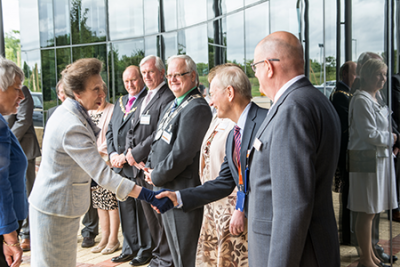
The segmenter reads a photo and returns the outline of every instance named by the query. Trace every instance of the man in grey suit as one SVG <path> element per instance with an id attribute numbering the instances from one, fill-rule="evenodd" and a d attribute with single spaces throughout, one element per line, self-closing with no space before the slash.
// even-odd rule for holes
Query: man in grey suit
<path id="1" fill-rule="evenodd" d="M 176 98 L 172 103 L 168 105 L 161 115 L 146 166 L 146 181 L 154 185 L 154 190 L 164 189 L 179 190 L 200 185 L 199 172 L 199 160 L 201 143 L 210 123 L 212 115 L 209 106 L 197 89 L 198 83 L 197 67 L 193 60 L 187 55 L 180 55 L 169 58 L 167 75 L 169 86 Z M 163 224 L 175 267 L 194 267 L 197 244 L 202 223 L 203 208 L 186 213 L 178 209 L 170 210 L 161 215 Z"/>
<path id="2" fill-rule="evenodd" d="M 130 128 L 130 121 L 138 110 L 138 105 L 147 94 L 144 83 L 139 70 L 138 66 L 128 66 L 123 73 L 123 79 L 125 88 L 129 94 L 119 98 L 115 104 L 113 114 L 106 133 L 108 154 L 114 171 L 120 175 L 135 181 L 132 168 L 126 161 L 124 152 L 125 148 L 126 136 Z M 112 262 L 123 262 L 131 260 L 135 257 L 143 258 L 147 258 L 151 257 L 152 243 L 150 232 L 148 228 L 141 204 L 138 200 L 131 198 L 124 202 L 119 202 L 119 208 L 122 231 L 124 238 L 122 252 L 119 256 L 112 258 Z"/>
<path id="3" fill-rule="evenodd" d="M 41 155 L 39 144 L 37 138 L 33 124 L 33 120 L 32 118 L 34 107 L 34 103 L 29 89 L 23 85 L 22 90 L 26 99 L 21 101 L 17 114 L 4 116 L 10 128 L 18 140 L 28 160 L 28 166 L 26 174 L 26 183 L 27 195 L 29 198 L 35 179 L 35 159 Z M 25 251 L 30 251 L 30 241 L 29 218 L 28 216 L 23 222 L 21 229 L 21 248 Z"/>
<path id="4" fill-rule="evenodd" d="M 287 32 L 275 32 L 263 39 L 256 47 L 252 66 L 260 85 L 260 90 L 274 102 L 265 121 L 257 133 L 250 156 L 249 240 L 249 261 L 252 266 L 280 266 L 284 267 L 305 266 L 335 267 L 340 265 L 338 234 L 333 210 L 331 186 L 338 159 L 340 146 L 340 123 L 336 112 L 329 100 L 315 89 L 304 75 L 304 66 L 303 51 L 300 41 L 293 35 Z"/>
<path id="5" fill-rule="evenodd" d="M 131 120 L 130 129 L 127 135 L 126 148 L 126 159 L 129 165 L 133 166 L 133 177 L 136 178 L 136 183 L 153 191 L 153 186 L 144 181 L 144 173 L 142 169 L 150 152 L 150 148 L 156 132 L 161 113 L 174 98 L 174 96 L 164 80 L 165 76 L 165 68 L 161 58 L 154 56 L 147 56 L 140 61 L 140 69 L 148 91 L 146 96 L 138 106 L 138 110 Z M 155 212 L 148 203 L 144 201 L 140 201 L 154 242 L 154 248 L 152 252 L 153 259 L 143 259 L 137 257 L 132 260 L 134 266 L 142 265 L 151 260 L 149 266 L 156 267 L 164 267 L 173 266 L 172 257 L 167 241 L 161 219 L 161 215 Z"/>

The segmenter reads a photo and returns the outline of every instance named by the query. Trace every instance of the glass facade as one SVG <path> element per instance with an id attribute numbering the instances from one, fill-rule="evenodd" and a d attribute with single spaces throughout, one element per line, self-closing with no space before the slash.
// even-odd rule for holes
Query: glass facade
<path id="1" fill-rule="evenodd" d="M 346 61 L 356 61 L 365 52 L 374 52 L 389 65 L 388 75 L 399 72 L 399 60 L 398 49 L 400 45 L 399 27 L 400 23 L 400 5 L 398 0 L 338 0 L 334 1 L 318 0 L 159 0 L 133 0 L 129 1 L 117 0 L 19 0 L 20 7 L 21 55 L 22 67 L 25 74 L 25 84 L 33 91 L 42 91 L 45 111 L 59 103 L 55 91 L 55 87 L 63 70 L 67 65 L 80 58 L 93 57 L 100 59 L 105 65 L 101 74 L 109 89 L 109 98 L 112 103 L 126 92 L 122 80 L 122 73 L 128 65 L 138 65 L 141 59 L 148 55 L 159 55 L 166 63 L 170 56 L 178 54 L 188 54 L 196 61 L 201 83 L 208 87 L 207 76 L 210 69 L 216 65 L 231 62 L 239 64 L 250 78 L 253 96 L 260 96 L 258 81 L 249 65 L 253 62 L 255 48 L 259 41 L 269 34 L 276 31 L 288 31 L 297 36 L 303 44 L 304 50 L 306 75 L 313 84 L 328 97 L 339 78 L 338 69 Z M 385 251 L 388 255 L 391 239 L 400 237 L 400 225 L 390 223 L 387 213 L 381 213 L 380 226 L 381 230 L 380 243 L 386 244 Z M 355 251 L 342 247 L 342 266 L 350 266 L 357 259 Z M 389 78 L 382 90 L 382 100 L 395 111 L 396 102 L 392 105 Z M 339 228 L 339 237 L 343 236 L 341 209 L 335 206 Z M 388 203 L 393 194 L 388 187 L 382 199 Z M 340 203 L 339 194 L 333 193 L 335 203 Z M 392 15 L 388 16 L 389 3 L 393 3 Z M 390 125 L 378 130 L 390 132 Z M 353 240 L 355 226 L 351 225 Z M 397 235 L 391 237 L 389 228 Z M 395 179 L 390 174 L 384 179 Z M 358 219 L 352 215 L 351 221 L 354 222 Z M 393 18 L 393 31 L 389 26 Z M 398 184 L 393 185 L 389 182 L 392 187 L 399 188 Z"/>

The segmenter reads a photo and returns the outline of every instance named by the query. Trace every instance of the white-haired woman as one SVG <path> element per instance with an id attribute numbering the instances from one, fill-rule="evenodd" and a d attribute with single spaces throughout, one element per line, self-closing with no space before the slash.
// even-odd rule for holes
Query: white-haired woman
<path id="1" fill-rule="evenodd" d="M 20 101 L 24 100 L 24 95 L 21 89 L 22 83 L 24 79 L 24 75 L 22 71 L 14 62 L 7 60 L 0 56 L 0 267 L 8 266 L 17 267 L 21 264 L 22 252 L 18 238 L 17 230 L 19 229 L 19 224 L 27 217 L 28 211 L 25 183 L 25 174 L 27 166 L 27 159 L 17 139 L 8 126 L 2 115 L 16 114 Z"/>

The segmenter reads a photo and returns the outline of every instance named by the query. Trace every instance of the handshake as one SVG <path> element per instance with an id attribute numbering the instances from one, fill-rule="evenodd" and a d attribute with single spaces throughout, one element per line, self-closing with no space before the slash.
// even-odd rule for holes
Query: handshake
<path id="1" fill-rule="evenodd" d="M 141 191 L 137 198 L 138 199 L 145 201 L 150 204 L 151 204 L 153 209 L 157 211 L 159 213 L 163 213 L 173 208 L 177 205 L 177 202 L 175 192 L 164 189 L 157 191 L 153 191 L 146 188 L 142 187 Z"/>

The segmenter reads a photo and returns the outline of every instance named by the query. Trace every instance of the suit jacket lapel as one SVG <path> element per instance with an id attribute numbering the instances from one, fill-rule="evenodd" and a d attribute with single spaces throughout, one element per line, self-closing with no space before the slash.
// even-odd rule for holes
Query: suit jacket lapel
<path id="1" fill-rule="evenodd" d="M 246 163 L 247 151 L 251 148 L 252 144 L 250 144 L 254 129 L 256 124 L 255 124 L 254 120 L 256 116 L 257 112 L 257 106 L 253 104 L 251 104 L 251 106 L 247 116 L 245 126 L 243 130 L 243 135 L 242 137 L 240 159 L 242 176 L 244 179 L 245 175 Z"/>
<path id="2" fill-rule="evenodd" d="M 238 171 L 235 163 L 236 159 L 233 158 L 233 150 L 235 145 L 233 136 L 234 130 L 232 129 L 228 136 L 227 141 L 227 145 L 228 143 L 226 154 L 231 171 L 235 180 L 237 180 L 238 175 Z"/>
<path id="3" fill-rule="evenodd" d="M 147 95 L 147 90 L 146 90 L 140 94 L 134 103 L 131 108 L 131 110 L 137 107 L 143 98 L 144 97 Z M 127 116 L 125 119 L 123 118 L 124 114 L 122 112 L 122 124 L 121 122 L 120 128 L 122 128 L 129 120 L 130 122 L 131 117 L 136 113 L 137 109 L 136 110 L 129 114 Z M 126 105 L 126 104 L 128 100 L 129 96 L 128 97 L 127 95 L 126 100 L 124 105 Z"/>

